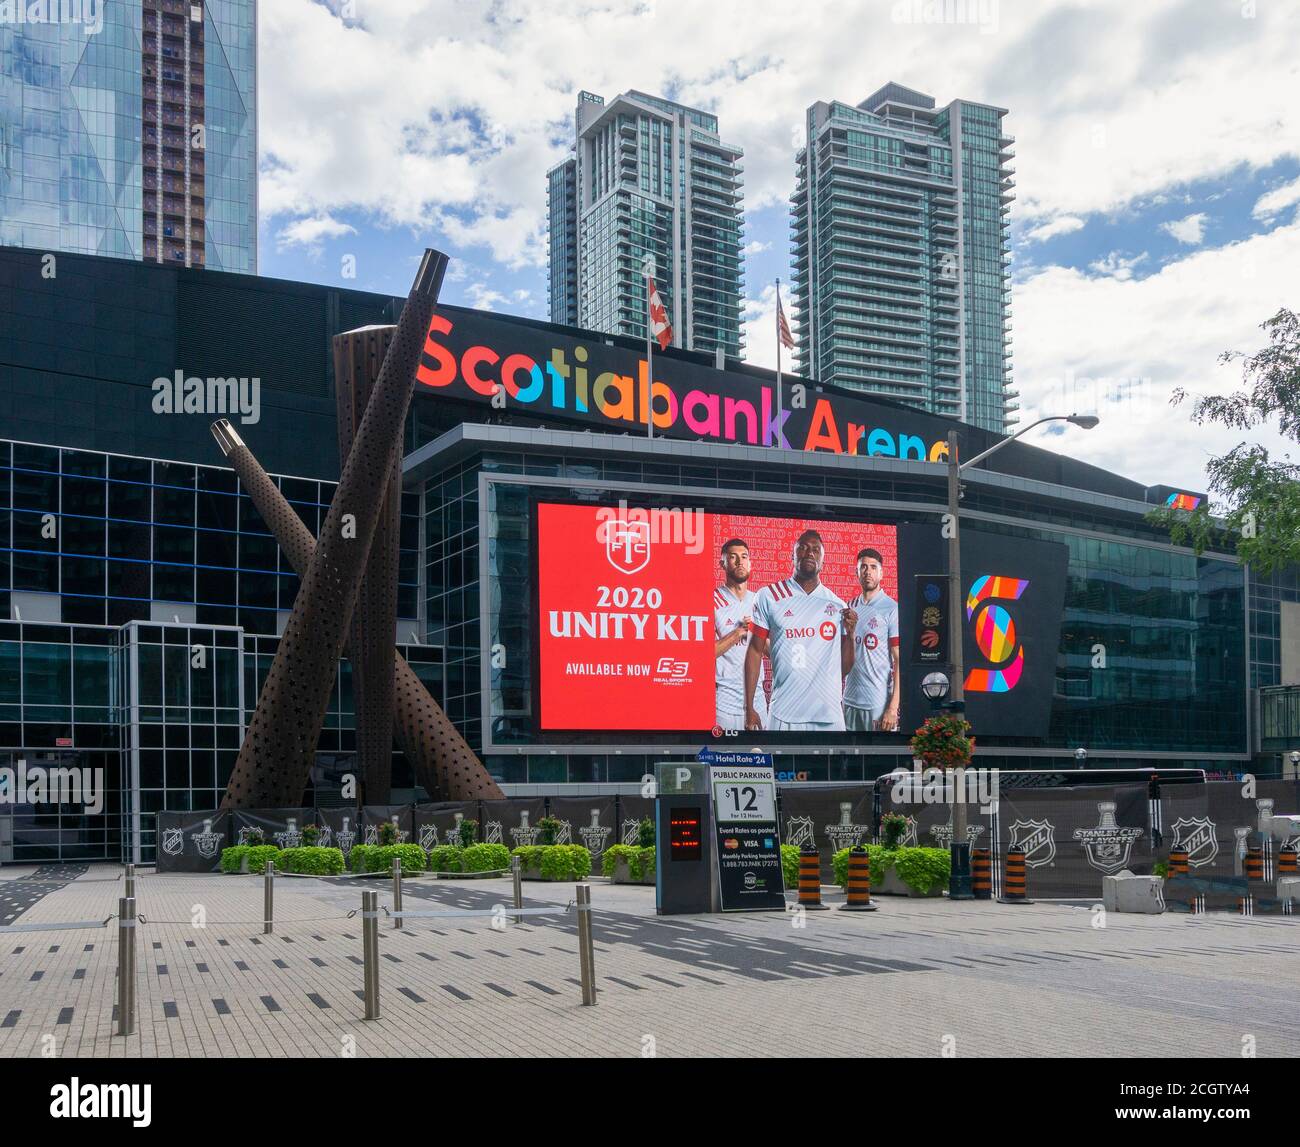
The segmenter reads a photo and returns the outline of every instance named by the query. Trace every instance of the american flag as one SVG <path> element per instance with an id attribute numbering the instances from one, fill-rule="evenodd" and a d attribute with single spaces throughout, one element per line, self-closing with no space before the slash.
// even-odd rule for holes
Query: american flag
<path id="1" fill-rule="evenodd" d="M 649 324 L 651 335 L 656 338 L 661 350 L 665 350 L 671 343 L 673 336 L 673 332 L 668 320 L 665 308 L 658 293 L 653 277 L 647 275 L 647 289 L 649 313 Z"/>
<path id="2" fill-rule="evenodd" d="M 780 343 L 788 349 L 793 350 L 795 346 L 794 340 L 782 306 L 780 294 L 778 286 L 776 298 L 777 304 L 776 314 L 777 320 L 777 332 Z"/>

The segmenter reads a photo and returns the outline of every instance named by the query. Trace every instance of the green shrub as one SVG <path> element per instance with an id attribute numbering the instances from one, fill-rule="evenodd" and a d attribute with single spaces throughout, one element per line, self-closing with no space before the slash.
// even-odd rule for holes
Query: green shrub
<path id="1" fill-rule="evenodd" d="M 1153 866 L 1153 874 L 1162 878 L 1168 878 L 1168 861 L 1157 861 Z M 223 863 L 224 865 L 224 856 Z"/>
<path id="2" fill-rule="evenodd" d="M 782 843 L 780 847 L 782 871 L 784 883 L 787 890 L 797 889 L 800 863 L 800 851 L 798 847 Z"/>
<path id="3" fill-rule="evenodd" d="M 520 856 L 523 869 L 528 873 L 538 874 L 545 879 L 557 881 L 579 881 L 591 873 L 591 854 L 585 847 L 576 845 L 537 845 L 517 847 L 512 854 Z"/>
<path id="4" fill-rule="evenodd" d="M 510 853 L 504 844 L 472 844 L 460 850 L 465 872 L 482 872 L 508 870 L 510 865 Z"/>
<path id="5" fill-rule="evenodd" d="M 361 844 L 355 844 L 350 851 L 347 858 L 350 870 L 355 873 L 360 873 L 373 870 L 369 867 L 370 857 L 378 846 Z"/>
<path id="6" fill-rule="evenodd" d="M 256 874 L 264 873 L 267 861 L 277 862 L 281 851 L 276 845 L 257 845 L 248 847 L 247 855 L 249 871 Z"/>
<path id="7" fill-rule="evenodd" d="M 261 845 L 265 842 L 265 836 L 263 830 L 257 827 L 251 827 L 243 829 L 243 845 L 251 847 Z"/>
<path id="8" fill-rule="evenodd" d="M 372 852 L 368 854 L 366 871 L 390 873 L 394 858 L 400 859 L 403 872 L 427 871 L 428 859 L 424 850 L 417 844 L 394 844 L 374 847 Z"/>
<path id="9" fill-rule="evenodd" d="M 887 812 L 882 816 L 880 825 L 882 842 L 885 848 L 892 849 L 897 848 L 899 843 L 908 830 L 907 819 L 903 814 L 895 812 Z"/>
<path id="10" fill-rule="evenodd" d="M 320 875 L 338 875 L 344 871 L 344 859 L 340 849 L 328 847 L 305 846 L 283 850 L 276 862 L 277 868 L 285 872 Z"/>
<path id="11" fill-rule="evenodd" d="M 602 874 L 607 877 L 613 877 L 619 859 L 627 861 L 629 874 L 632 880 L 641 881 L 653 875 L 655 870 L 655 850 L 653 846 L 644 848 L 627 845 L 615 845 L 605 851 L 602 857 Z"/>
<path id="12" fill-rule="evenodd" d="M 929 894 L 934 888 L 948 883 L 950 874 L 950 855 L 948 849 L 911 847 L 888 849 L 881 845 L 865 845 L 870 861 L 870 876 L 873 889 L 878 888 L 883 882 L 886 873 L 891 867 L 908 887 L 922 894 Z M 833 855 L 834 882 L 842 887 L 846 884 L 849 850 L 844 848 Z"/>
<path id="13" fill-rule="evenodd" d="M 440 872 L 463 872 L 462 854 L 464 850 L 457 846 L 451 845 L 439 845 L 429 850 L 429 870 Z"/>
<path id="14" fill-rule="evenodd" d="M 466 818 L 460 821 L 458 827 L 459 846 L 467 849 L 475 843 L 478 825 L 476 820 Z"/>
<path id="15" fill-rule="evenodd" d="M 308 824 L 302 828 L 301 833 L 303 844 L 307 847 L 315 847 L 322 831 L 316 824 Z"/>
<path id="16" fill-rule="evenodd" d="M 390 846 L 398 844 L 398 828 L 390 819 L 381 823 L 378 827 L 377 835 L 380 846 Z"/>
<path id="17" fill-rule="evenodd" d="M 643 848 L 654 847 L 656 844 L 656 833 L 654 821 L 648 817 L 640 821 L 638 828 L 638 845 Z"/>
<path id="18" fill-rule="evenodd" d="M 238 845 L 223 849 L 221 855 L 220 866 L 222 873 L 239 873 L 242 869 L 242 863 L 249 850 L 249 845 Z"/>

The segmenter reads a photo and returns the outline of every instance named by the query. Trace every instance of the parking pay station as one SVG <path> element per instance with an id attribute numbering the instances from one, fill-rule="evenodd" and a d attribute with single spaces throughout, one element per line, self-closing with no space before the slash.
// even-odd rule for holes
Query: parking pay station
<path id="1" fill-rule="evenodd" d="M 776 784 L 770 756 L 750 753 L 722 753 L 705 749 L 697 761 L 656 763 L 656 909 L 659 914 L 706 913 L 722 911 L 784 910 L 785 906 L 776 805 Z"/>

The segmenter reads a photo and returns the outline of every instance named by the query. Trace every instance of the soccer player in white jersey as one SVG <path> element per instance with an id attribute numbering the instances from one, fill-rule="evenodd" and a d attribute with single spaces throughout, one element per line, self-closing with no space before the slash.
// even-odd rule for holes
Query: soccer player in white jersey
<path id="1" fill-rule="evenodd" d="M 896 731 L 899 722 L 900 676 L 900 646 L 897 603 L 882 589 L 883 558 L 877 550 L 865 547 L 857 554 L 857 571 L 862 591 L 849 604 L 843 618 L 848 640 L 845 644 L 842 671 L 845 676 L 844 701 L 845 728 L 849 731 Z"/>
<path id="2" fill-rule="evenodd" d="M 756 594 L 747 587 L 752 572 L 750 554 L 746 541 L 733 537 L 722 546 L 719 561 L 725 580 L 724 585 L 715 589 L 713 602 L 715 626 L 715 725 L 723 730 L 738 731 L 746 728 L 746 710 L 751 708 L 762 717 L 767 708 L 760 681 L 756 683 L 747 706 L 744 697 L 744 666 L 746 650 L 750 640 L 753 606 Z"/>
<path id="3" fill-rule="evenodd" d="M 745 659 L 745 695 L 751 698 L 761 670 L 762 657 L 767 654 L 772 664 L 773 684 L 767 728 L 771 731 L 832 732 L 845 730 L 841 703 L 843 626 L 841 617 L 846 604 L 819 579 L 825 556 L 822 539 L 816 530 L 805 530 L 795 545 L 793 577 L 764 588 L 755 597 L 751 638 Z M 746 729 L 763 728 L 758 715 L 751 707 L 746 714 Z"/>

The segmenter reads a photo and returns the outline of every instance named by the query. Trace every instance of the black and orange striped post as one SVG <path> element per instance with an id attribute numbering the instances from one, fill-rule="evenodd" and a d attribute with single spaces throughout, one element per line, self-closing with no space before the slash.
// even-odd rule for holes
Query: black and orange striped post
<path id="1" fill-rule="evenodd" d="M 1259 847 L 1252 847 L 1247 850 L 1244 870 L 1246 878 L 1250 881 L 1262 881 L 1264 877 L 1264 870 L 1263 849 Z"/>
<path id="2" fill-rule="evenodd" d="M 988 900 L 992 898 L 992 851 L 988 848 L 974 848 L 972 852 L 972 888 L 973 898 L 979 900 Z"/>
<path id="3" fill-rule="evenodd" d="M 871 903 L 870 857 L 866 849 L 860 845 L 851 849 L 849 853 L 846 885 L 847 901 L 841 910 L 856 911 L 875 911 L 878 907 Z"/>
<path id="4" fill-rule="evenodd" d="M 1026 859 L 1023 849 L 1013 848 L 1006 854 L 1004 866 L 1003 895 L 998 902 L 1009 904 L 1026 904 L 1033 903 L 1026 898 Z"/>
<path id="5" fill-rule="evenodd" d="M 1293 848 L 1284 848 L 1278 853 L 1277 872 L 1280 877 L 1300 875 L 1300 868 L 1297 861 L 1297 850 Z"/>
<path id="6" fill-rule="evenodd" d="M 1179 875 L 1187 876 L 1189 872 L 1189 858 L 1188 851 L 1182 847 L 1170 850 L 1167 867 L 1167 875 L 1171 877 Z"/>
<path id="7" fill-rule="evenodd" d="M 805 910 L 824 910 L 825 906 L 821 904 L 821 882 L 819 854 L 816 848 L 805 846 L 800 850 L 799 864 L 798 905 Z"/>

